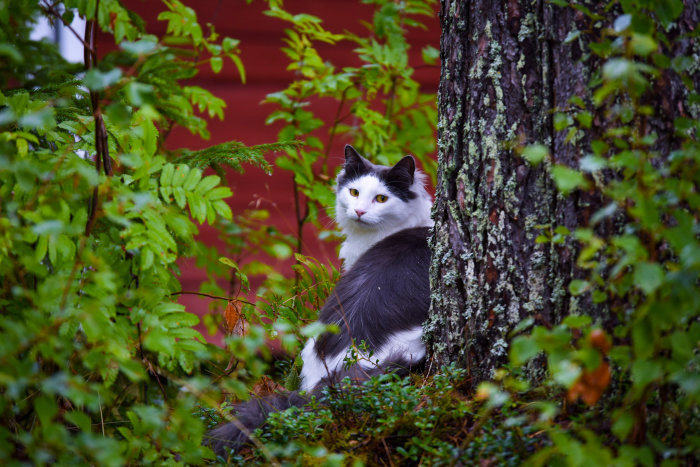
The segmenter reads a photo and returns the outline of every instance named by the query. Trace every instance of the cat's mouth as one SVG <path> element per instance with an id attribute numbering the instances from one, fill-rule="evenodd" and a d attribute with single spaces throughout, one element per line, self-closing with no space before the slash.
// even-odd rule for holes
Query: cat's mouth
<path id="1" fill-rule="evenodd" d="M 365 227 L 374 227 L 376 224 L 376 222 L 370 221 L 363 219 L 359 218 L 355 218 L 354 220 L 356 223 L 361 225 Z"/>

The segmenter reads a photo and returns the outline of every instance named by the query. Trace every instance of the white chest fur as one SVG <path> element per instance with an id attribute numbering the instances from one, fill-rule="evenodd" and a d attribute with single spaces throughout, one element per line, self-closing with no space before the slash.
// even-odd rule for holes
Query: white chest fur
<path id="1" fill-rule="evenodd" d="M 390 335 L 384 345 L 370 357 L 359 351 L 355 351 L 358 357 L 357 364 L 366 369 L 381 368 L 388 362 L 401 362 L 409 366 L 419 362 L 425 357 L 425 346 L 422 340 L 422 327 L 418 326 L 408 330 L 397 332 Z M 311 390 L 324 378 L 343 368 L 346 358 L 351 354 L 349 346 L 335 355 L 327 356 L 323 361 L 315 350 L 315 339 L 311 338 L 307 342 L 301 354 L 304 363 L 301 372 L 302 381 L 301 389 L 307 391 Z"/>

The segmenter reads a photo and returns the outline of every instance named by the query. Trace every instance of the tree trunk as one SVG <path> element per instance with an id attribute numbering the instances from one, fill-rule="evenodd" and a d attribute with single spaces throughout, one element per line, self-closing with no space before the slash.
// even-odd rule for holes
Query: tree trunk
<path id="1" fill-rule="evenodd" d="M 454 362 L 466 369 L 474 384 L 491 377 L 494 370 L 506 361 L 510 330 L 525 317 L 533 317 L 538 324 L 553 325 L 575 310 L 605 318 L 604 310 L 569 294 L 568 283 L 583 273 L 576 269 L 577 246 L 569 237 L 561 242 L 535 242 L 542 231 L 563 225 L 573 232 L 576 227 L 584 225 L 603 201 L 593 193 L 577 193 L 564 197 L 558 193 L 546 169 L 551 160 L 535 167 L 519 156 L 516 147 L 537 142 L 547 146 L 555 162 L 573 167 L 590 148 L 590 133 L 570 144 L 565 141 L 566 133 L 555 132 L 551 109 L 567 109 L 572 95 L 586 99 L 591 72 L 601 65 L 593 57 L 580 61 L 587 52 L 585 33 L 568 41 L 574 31 L 590 31 L 592 21 L 578 10 L 555 6 L 544 0 L 513 0 L 506 2 L 442 0 L 440 18 L 442 27 L 441 50 L 442 68 L 438 99 L 439 168 L 434 211 L 435 231 L 431 243 L 434 252 L 431 270 L 431 316 L 425 327 L 428 347 L 436 365 Z M 603 12 L 604 2 L 588 2 L 606 16 L 605 27 L 609 27 L 616 16 L 615 11 Z M 680 99 L 670 82 L 656 94 L 670 96 L 671 103 Z M 671 109 L 659 125 L 672 124 L 675 110 Z M 659 105 L 671 106 L 664 97 Z M 691 6 L 693 20 L 698 10 Z"/>

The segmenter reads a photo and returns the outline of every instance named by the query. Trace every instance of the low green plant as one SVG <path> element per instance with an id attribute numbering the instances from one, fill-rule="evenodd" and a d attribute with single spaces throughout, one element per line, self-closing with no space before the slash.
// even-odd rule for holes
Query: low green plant
<path id="1" fill-rule="evenodd" d="M 347 379 L 337 385 L 328 387 L 305 408 L 294 408 L 271 415 L 266 426 L 255 433 L 282 462 L 309 463 L 323 462 L 327 465 L 377 465 L 381 463 L 447 465 L 468 464 L 483 461 L 501 465 L 518 465 L 541 446 L 544 439 L 536 435 L 534 427 L 522 426 L 513 403 L 506 401 L 499 407 L 487 407 L 490 403 L 465 398 L 458 389 L 464 383 L 465 371 L 452 367 L 448 367 L 432 377 L 401 378 L 391 374 L 375 377 L 360 385 L 353 384 Z M 262 454 L 254 447 L 239 453 L 235 461 L 242 463 L 262 461 Z"/>

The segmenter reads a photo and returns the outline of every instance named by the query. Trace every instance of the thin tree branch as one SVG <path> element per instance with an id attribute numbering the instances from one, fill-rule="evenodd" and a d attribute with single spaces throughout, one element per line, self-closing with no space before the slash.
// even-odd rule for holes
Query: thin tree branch
<path id="1" fill-rule="evenodd" d="M 66 21 L 60 13 L 60 12 L 55 9 L 53 5 L 52 5 L 47 2 L 44 3 L 39 6 L 47 13 L 59 19 L 73 34 L 82 44 L 86 50 L 88 50 L 92 53 L 94 53 L 92 46 L 86 42 L 82 36 L 73 28 L 71 24 Z"/>
<path id="2" fill-rule="evenodd" d="M 255 306 L 257 305 L 245 300 L 238 298 L 234 298 L 214 295 L 200 292 L 186 291 L 177 291 L 170 294 L 171 296 L 185 294 L 202 296 L 214 299 L 217 299 L 229 301 L 235 301 L 243 303 L 248 305 Z"/>
<path id="3" fill-rule="evenodd" d="M 324 157 L 324 161 L 322 166 L 321 173 L 328 176 L 328 160 L 330 153 L 333 140 L 336 133 L 337 126 L 343 120 L 340 118 L 340 114 L 346 99 L 346 95 L 349 87 L 344 89 L 337 110 L 335 117 L 334 122 L 329 132 L 329 137 L 328 141 L 326 145 L 326 151 Z"/>

